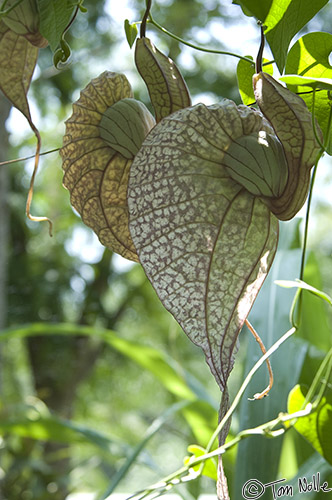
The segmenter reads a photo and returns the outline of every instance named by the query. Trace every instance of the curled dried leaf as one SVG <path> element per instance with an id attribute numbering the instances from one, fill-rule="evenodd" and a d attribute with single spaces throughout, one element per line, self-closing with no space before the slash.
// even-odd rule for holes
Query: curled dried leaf
<path id="1" fill-rule="evenodd" d="M 176 111 L 187 107 L 191 105 L 191 100 L 187 86 L 180 72 L 175 63 L 156 48 L 149 38 L 143 37 L 136 40 L 135 55 L 135 60 L 136 66 L 147 86 L 156 117 L 157 123 L 163 118 Z"/>
<path id="2" fill-rule="evenodd" d="M 103 244 L 128 259 L 138 261 L 136 251 L 129 232 L 128 223 L 127 192 L 128 177 L 133 155 L 133 147 L 139 147 L 138 141 L 143 139 L 147 132 L 154 125 L 154 119 L 147 109 L 136 105 L 129 82 L 124 75 L 106 71 L 91 81 L 81 93 L 80 97 L 73 107 L 73 114 L 66 122 L 66 132 L 63 145 L 60 151 L 63 160 L 64 178 L 64 186 L 70 191 L 72 204 L 80 214 L 84 223 L 94 230 Z M 120 102 L 124 99 L 125 103 Z"/>

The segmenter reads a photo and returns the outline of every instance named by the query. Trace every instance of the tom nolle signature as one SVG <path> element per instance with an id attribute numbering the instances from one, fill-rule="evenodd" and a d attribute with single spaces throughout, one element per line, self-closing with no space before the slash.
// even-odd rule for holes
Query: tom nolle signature
<path id="1" fill-rule="evenodd" d="M 273 500 L 280 498 L 293 497 L 295 488 L 294 486 L 285 484 L 281 485 L 287 479 L 281 479 L 264 484 L 256 479 L 250 479 L 243 485 L 242 492 L 242 497 L 247 500 L 255 500 L 260 498 L 269 488 L 272 493 Z M 328 481 L 321 482 L 320 473 L 318 472 L 309 479 L 305 477 L 298 478 L 297 485 L 297 493 L 320 492 L 327 493 L 332 491 L 327 482 Z"/>

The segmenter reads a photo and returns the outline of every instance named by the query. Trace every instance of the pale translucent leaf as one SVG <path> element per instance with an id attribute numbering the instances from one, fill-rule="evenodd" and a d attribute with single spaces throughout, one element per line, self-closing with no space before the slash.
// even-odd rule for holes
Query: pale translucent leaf
<path id="1" fill-rule="evenodd" d="M 64 186 L 71 192 L 71 203 L 81 215 L 83 222 L 94 230 L 103 244 L 124 257 L 134 261 L 138 260 L 128 227 L 127 188 L 129 171 L 133 159 L 124 156 L 113 148 L 101 136 L 100 123 L 108 109 L 114 104 L 124 99 L 133 97 L 129 82 L 124 75 L 104 71 L 99 77 L 92 80 L 82 92 L 80 98 L 73 106 L 73 113 L 66 123 L 66 133 L 63 146 L 60 152 L 63 160 L 64 178 Z M 131 130 L 130 124 L 124 131 L 129 134 Z"/>
<path id="2" fill-rule="evenodd" d="M 20 110 L 31 123 L 31 119 L 27 95 L 38 56 L 38 48 L 34 46 L 23 36 L 17 34 L 11 30 L 0 20 L 0 87 L 3 92 L 16 108 Z"/>
<path id="3" fill-rule="evenodd" d="M 233 355 L 238 335 L 273 260 L 277 243 L 278 223 L 262 200 L 252 195 L 229 177 L 221 161 L 231 140 L 262 126 L 262 117 L 256 112 L 243 108 L 238 108 L 229 100 L 220 104 L 208 107 L 201 105 L 179 111 L 164 119 L 151 131 L 134 160 L 131 168 L 128 191 L 128 199 L 131 233 L 141 264 L 164 305 L 175 317 L 191 340 L 203 349 L 210 368 L 223 391 L 233 364 Z"/>

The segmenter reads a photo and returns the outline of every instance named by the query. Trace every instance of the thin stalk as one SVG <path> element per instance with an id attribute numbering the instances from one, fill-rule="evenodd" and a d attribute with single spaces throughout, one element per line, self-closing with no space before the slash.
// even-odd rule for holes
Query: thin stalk
<path id="1" fill-rule="evenodd" d="M 258 73 L 262 72 L 262 64 L 264 47 L 265 43 L 264 30 L 263 26 L 261 24 L 261 40 L 259 49 L 256 60 L 256 73 Z"/>
<path id="2" fill-rule="evenodd" d="M 5 160 L 7 161 L 0 162 L 0 166 L 2 166 L 16 163 L 22 161 L 27 161 L 27 160 L 35 158 L 36 154 L 35 154 L 25 157 L 18 158 L 10 160 Z M 47 155 L 48 154 L 59 151 L 61 149 L 59 148 L 54 148 L 54 149 L 47 151 L 39 153 L 39 156 Z"/>
<path id="3" fill-rule="evenodd" d="M 199 51 L 216 54 L 223 55 L 228 55 L 248 62 L 252 65 L 254 65 L 253 60 L 243 56 L 227 51 L 223 51 L 214 49 L 210 49 L 198 46 L 192 43 L 186 41 L 174 34 L 169 31 L 157 23 L 152 17 L 150 12 L 149 17 L 149 22 L 153 25 L 158 29 L 172 38 L 183 44 L 192 48 Z"/>
<path id="4" fill-rule="evenodd" d="M 52 237 L 52 230 L 53 226 L 52 221 L 48 218 L 44 216 L 41 217 L 37 216 L 33 216 L 30 212 L 31 205 L 33 194 L 34 184 L 39 164 L 40 151 L 41 147 L 41 138 L 40 134 L 38 130 L 31 120 L 29 118 L 29 123 L 37 139 L 37 143 L 36 150 L 34 167 L 30 182 L 30 185 L 27 198 L 26 207 L 26 214 L 29 219 L 36 222 L 47 221 L 49 225 L 49 233 Z"/>
<path id="5" fill-rule="evenodd" d="M 146 25 L 150 14 L 150 10 L 152 5 L 152 0 L 146 0 L 146 10 L 142 19 L 141 25 L 140 28 L 140 37 L 142 38 L 146 36 Z"/>

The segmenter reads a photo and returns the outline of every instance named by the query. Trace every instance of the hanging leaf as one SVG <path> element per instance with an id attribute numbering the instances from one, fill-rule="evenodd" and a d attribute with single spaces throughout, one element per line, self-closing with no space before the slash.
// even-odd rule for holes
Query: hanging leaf
<path id="1" fill-rule="evenodd" d="M 0 88 L 13 105 L 23 113 L 31 124 L 31 118 L 27 95 L 38 56 L 38 48 L 29 43 L 26 38 L 15 33 L 10 29 L 0 20 Z"/>
<path id="2" fill-rule="evenodd" d="M 158 50 L 148 38 L 144 37 L 136 40 L 135 57 L 136 66 L 147 86 L 153 108 L 154 108 L 157 123 L 163 118 L 180 109 L 186 108 L 192 104 L 187 86 L 179 70 L 173 61 Z"/>
<path id="3" fill-rule="evenodd" d="M 81 215 L 83 222 L 94 230 L 103 244 L 128 259 L 137 261 L 137 256 L 128 228 L 127 188 L 129 172 L 132 161 L 145 136 L 155 123 L 152 116 L 144 105 L 133 99 L 130 84 L 124 75 L 105 71 L 97 78 L 93 79 L 81 93 L 79 100 L 73 106 L 73 113 L 66 123 L 66 133 L 60 153 L 63 159 L 64 185 L 71 193 L 71 203 Z"/>
<path id="4" fill-rule="evenodd" d="M 130 49 L 133 45 L 136 39 L 138 34 L 138 30 L 136 22 L 131 24 L 127 18 L 124 23 L 124 26 L 127 40 L 130 47 Z"/>
<path id="5" fill-rule="evenodd" d="M 295 74 L 306 78 L 321 79 L 332 81 L 332 67 L 329 61 L 329 57 L 332 50 L 332 35 L 324 32 L 315 32 L 302 36 L 293 46 L 289 52 L 287 59 L 285 70 L 287 74 Z M 316 92 L 315 99 L 315 116 L 321 128 L 326 139 L 330 107 L 331 106 L 329 96 L 328 89 Z M 306 103 L 308 108 L 312 110 L 312 101 L 313 97 L 312 93 L 308 93 L 308 87 L 306 87 L 306 82 L 301 83 L 298 81 L 287 82 L 286 82 L 293 92 L 301 92 L 301 97 Z M 332 155 L 332 131 L 331 129 L 327 149 L 328 153 Z"/>
<path id="6" fill-rule="evenodd" d="M 201 105 L 179 111 L 162 120 L 148 135 L 132 164 L 128 190 L 128 201 L 130 217 L 130 231 L 141 262 L 147 275 L 164 305 L 175 317 L 191 340 L 204 350 L 207 362 L 221 389 L 224 390 L 233 364 L 233 355 L 238 335 L 269 269 L 276 250 L 278 227 L 277 221 L 261 199 L 252 195 L 231 177 L 223 162 L 229 146 L 243 135 L 270 129 L 259 112 L 238 106 L 225 99 L 221 104 L 208 107 Z M 265 147 L 256 143 L 257 148 Z"/>
<path id="7" fill-rule="evenodd" d="M 294 426 L 297 431 L 307 439 L 314 448 L 332 465 L 332 436 L 331 432 L 332 422 L 332 398 L 331 391 L 328 391 L 321 401 L 317 408 L 310 415 L 298 418 Z M 288 412 L 293 413 L 301 410 L 305 400 L 304 390 L 301 386 L 296 385 L 289 394 L 288 401 Z"/>

